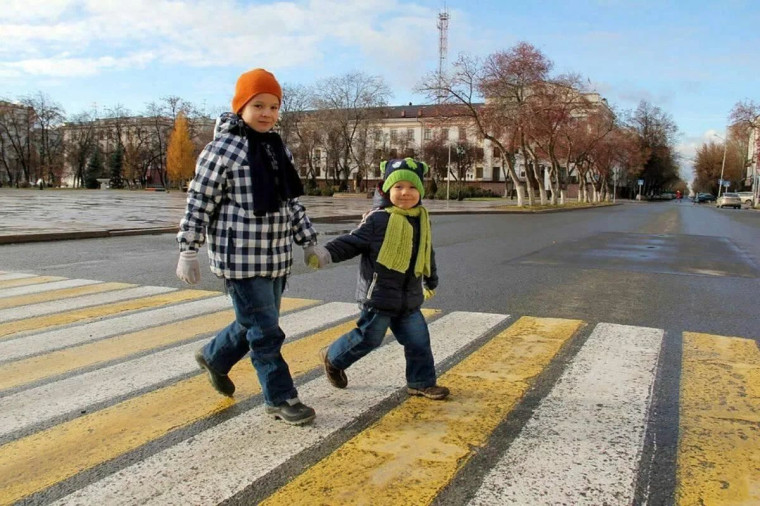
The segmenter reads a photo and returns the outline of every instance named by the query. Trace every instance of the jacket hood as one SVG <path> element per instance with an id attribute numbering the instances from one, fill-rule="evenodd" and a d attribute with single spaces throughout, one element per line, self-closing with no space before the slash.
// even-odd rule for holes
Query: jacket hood
<path id="1" fill-rule="evenodd" d="M 245 124 L 241 117 L 231 112 L 223 113 L 217 118 L 214 129 L 214 139 L 216 139 L 223 135 L 235 133 L 242 130 Z"/>

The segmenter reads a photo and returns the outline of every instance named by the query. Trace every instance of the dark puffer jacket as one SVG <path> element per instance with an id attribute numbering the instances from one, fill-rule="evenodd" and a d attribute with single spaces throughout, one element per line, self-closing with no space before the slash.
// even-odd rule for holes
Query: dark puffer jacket
<path id="1" fill-rule="evenodd" d="M 381 248 L 390 216 L 384 209 L 375 209 L 366 215 L 358 227 L 349 233 L 336 238 L 328 242 L 324 247 L 330 252 L 333 263 L 350 259 L 360 254 L 362 255 L 356 293 L 357 300 L 363 308 L 371 308 L 381 312 L 395 315 L 404 314 L 419 308 L 423 302 L 423 285 L 430 289 L 436 289 L 438 282 L 434 251 L 431 251 L 431 277 L 414 276 L 414 263 L 419 247 L 420 227 L 419 218 L 407 217 L 414 229 L 412 259 L 409 267 L 405 273 L 390 270 L 376 261 Z"/>

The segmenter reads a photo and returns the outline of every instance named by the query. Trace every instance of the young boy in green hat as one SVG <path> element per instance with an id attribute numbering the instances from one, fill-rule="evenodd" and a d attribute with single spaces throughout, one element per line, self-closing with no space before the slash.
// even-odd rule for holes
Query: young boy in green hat
<path id="1" fill-rule="evenodd" d="M 348 380 L 345 371 L 354 363 L 381 345 L 387 330 L 391 329 L 396 339 L 404 348 L 406 360 L 406 381 L 408 393 L 436 400 L 446 399 L 450 389 L 436 384 L 435 364 L 431 348 L 428 327 L 420 308 L 424 300 L 433 295 L 438 283 L 429 216 L 426 208 L 420 204 L 425 191 L 421 180 L 429 168 L 426 163 L 409 158 L 391 160 L 381 163 L 382 183 L 377 191 L 382 199 L 380 206 L 366 214 L 359 226 L 349 234 L 340 236 L 321 246 L 312 246 L 306 249 L 306 260 L 310 266 L 320 268 L 361 255 L 360 269 L 356 295 L 362 310 L 355 328 L 320 352 L 328 381 L 337 388 L 347 388 Z"/>

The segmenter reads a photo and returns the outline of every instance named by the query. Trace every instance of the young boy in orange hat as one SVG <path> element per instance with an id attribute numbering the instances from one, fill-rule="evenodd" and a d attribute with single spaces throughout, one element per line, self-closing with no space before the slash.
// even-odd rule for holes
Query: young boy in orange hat
<path id="1" fill-rule="evenodd" d="M 362 309 L 355 327 L 320 352 L 328 382 L 336 388 L 346 388 L 348 384 L 346 369 L 381 345 L 389 327 L 403 348 L 406 361 L 406 381 L 408 394 L 436 400 L 445 399 L 449 394 L 449 388 L 437 384 L 435 367 L 427 324 L 420 308 L 424 300 L 432 296 L 438 283 L 430 220 L 426 208 L 420 204 L 424 195 L 423 178 L 428 169 L 427 164 L 412 158 L 383 161 L 380 166 L 383 179 L 378 192 L 381 198 L 378 207 L 366 214 L 358 227 L 349 233 L 333 239 L 323 246 L 316 245 L 305 252 L 307 265 L 321 269 L 330 263 L 344 261 L 361 254 L 356 297 Z"/>
<path id="2" fill-rule="evenodd" d="M 199 155 L 194 178 L 188 189 L 186 210 L 177 236 L 180 252 L 176 273 L 180 279 L 190 284 L 200 282 L 200 268 L 196 252 L 207 241 L 211 272 L 224 279 L 226 291 L 230 294 L 235 312 L 235 320 L 195 353 L 196 361 L 206 372 L 213 387 L 223 395 L 232 396 L 236 387 L 228 375 L 231 368 L 249 352 L 261 386 L 267 413 L 290 424 L 300 425 L 312 422 L 316 411 L 301 402 L 281 350 L 285 336 L 279 325 L 279 313 L 281 298 L 292 263 L 293 242 L 311 249 L 316 244 L 317 234 L 298 199 L 304 192 L 290 153 L 279 135 L 272 130 L 278 118 L 282 99 L 281 87 L 273 74 L 260 68 L 241 74 L 236 83 L 231 112 L 222 114 L 216 122 L 214 138 Z"/>

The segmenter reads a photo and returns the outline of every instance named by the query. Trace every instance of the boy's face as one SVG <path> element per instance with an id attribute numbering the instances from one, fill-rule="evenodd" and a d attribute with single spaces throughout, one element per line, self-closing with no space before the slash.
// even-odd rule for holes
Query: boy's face
<path id="1" fill-rule="evenodd" d="M 397 207 L 403 209 L 410 209 L 418 203 L 420 199 L 420 194 L 416 187 L 409 181 L 399 181 L 390 188 L 389 194 L 389 198 L 392 204 Z"/>
<path id="2" fill-rule="evenodd" d="M 280 103 L 278 97 L 269 93 L 261 93 L 256 95 L 249 101 L 246 104 L 241 111 L 240 115 L 245 123 L 251 128 L 259 133 L 263 133 L 267 132 L 273 128 L 279 116 Z"/>

